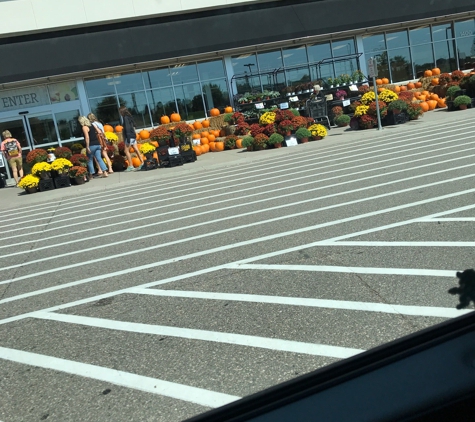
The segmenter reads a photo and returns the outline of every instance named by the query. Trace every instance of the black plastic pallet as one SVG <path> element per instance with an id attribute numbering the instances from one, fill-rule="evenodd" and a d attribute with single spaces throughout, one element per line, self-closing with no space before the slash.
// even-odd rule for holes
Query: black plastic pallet
<path id="1" fill-rule="evenodd" d="M 47 191 L 55 189 L 55 184 L 53 179 L 49 178 L 50 179 L 41 179 L 38 186 L 40 192 Z"/>

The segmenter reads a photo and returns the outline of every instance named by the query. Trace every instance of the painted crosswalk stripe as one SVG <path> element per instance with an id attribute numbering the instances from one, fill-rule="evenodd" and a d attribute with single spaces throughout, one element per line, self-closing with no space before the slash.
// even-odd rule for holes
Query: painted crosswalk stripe
<path id="1" fill-rule="evenodd" d="M 473 311 L 470 310 L 458 310 L 453 308 L 422 306 L 412 306 L 393 304 L 365 302 L 322 299 L 295 297 L 290 297 L 243 294 L 172 290 L 145 289 L 139 288 L 131 288 L 128 293 L 156 296 L 214 300 L 248 302 L 310 307 L 333 309 L 340 309 L 360 311 L 407 315 L 416 316 L 427 316 L 445 318 L 454 318 Z"/>
<path id="2" fill-rule="evenodd" d="M 29 314 L 35 318 L 82 325 L 99 328 L 131 332 L 183 338 L 203 341 L 207 341 L 267 349 L 273 350 L 344 359 L 355 355 L 364 351 L 359 349 L 279 339 L 248 335 L 212 331 L 177 327 L 154 325 L 122 321 L 117 321 L 83 316 L 43 312 L 40 311 Z"/>
<path id="3" fill-rule="evenodd" d="M 78 376 L 94 379 L 133 389 L 161 395 L 209 407 L 218 407 L 240 399 L 239 397 L 190 386 L 153 378 L 113 369 L 49 356 L 15 349 L 0 347 L 0 358 L 14 362 L 72 374 Z"/>

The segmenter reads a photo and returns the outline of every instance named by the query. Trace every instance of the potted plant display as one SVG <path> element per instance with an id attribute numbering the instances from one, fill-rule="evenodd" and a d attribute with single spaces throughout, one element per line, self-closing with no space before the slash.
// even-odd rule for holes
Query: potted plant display
<path id="1" fill-rule="evenodd" d="M 52 162 L 51 165 L 51 169 L 55 171 L 59 176 L 63 175 L 67 175 L 69 173 L 69 169 L 73 166 L 72 162 L 66 159 L 62 158 L 58 158 Z"/>
<path id="2" fill-rule="evenodd" d="M 298 129 L 297 130 L 295 135 L 300 142 L 301 143 L 307 143 L 309 139 L 309 138 L 312 134 L 307 128 L 301 127 Z"/>
<path id="3" fill-rule="evenodd" d="M 398 114 L 401 112 L 406 110 L 407 108 L 407 104 L 405 101 L 401 100 L 395 100 L 391 102 L 390 102 L 388 106 L 388 110 L 393 112 L 393 114 Z"/>
<path id="4" fill-rule="evenodd" d="M 254 139 L 252 136 L 248 135 L 242 139 L 242 144 L 241 142 L 242 147 L 245 147 L 248 151 L 252 151 L 252 147 L 253 145 Z"/>
<path id="5" fill-rule="evenodd" d="M 25 190 L 29 194 L 37 192 L 40 179 L 37 177 L 31 174 L 24 176 L 18 183 L 18 187 L 19 187 Z"/>
<path id="6" fill-rule="evenodd" d="M 262 150 L 267 148 L 267 142 L 269 138 L 263 133 L 262 133 L 255 135 L 252 145 L 254 151 L 257 151 Z"/>
<path id="7" fill-rule="evenodd" d="M 338 127 L 345 127 L 349 125 L 351 119 L 350 116 L 349 116 L 345 114 L 342 114 L 338 116 L 334 119 L 335 123 Z"/>
<path id="8" fill-rule="evenodd" d="M 461 95 L 462 91 L 459 85 L 453 85 L 449 87 L 446 92 L 446 97 L 451 98 L 449 99 L 453 101 L 460 93 Z"/>
<path id="9" fill-rule="evenodd" d="M 26 161 L 27 163 L 33 165 L 40 162 L 44 162 L 47 160 L 48 154 L 46 150 L 39 148 L 37 149 L 32 150 L 27 154 Z"/>
<path id="10" fill-rule="evenodd" d="M 327 132 L 326 127 L 321 124 L 317 124 L 317 123 L 308 127 L 308 129 L 311 133 L 312 139 L 315 140 L 320 140 L 327 136 Z"/>
<path id="11" fill-rule="evenodd" d="M 471 99 L 469 96 L 465 95 L 460 95 L 455 98 L 453 102 L 454 106 L 460 110 L 466 110 L 471 103 Z"/>
<path id="12" fill-rule="evenodd" d="M 154 151 L 155 153 L 156 147 L 148 142 L 145 143 L 141 144 L 140 144 L 139 148 L 141 153 L 148 159 L 151 159 L 153 154 Z"/>
<path id="13" fill-rule="evenodd" d="M 274 133 L 270 135 L 268 140 L 267 143 L 275 148 L 279 148 L 281 147 L 284 140 L 284 138 L 281 134 L 277 133 Z"/>
<path id="14" fill-rule="evenodd" d="M 364 74 L 361 70 L 355 70 L 352 74 L 352 78 L 354 82 L 362 82 L 366 80 L 366 78 Z"/>
<path id="15" fill-rule="evenodd" d="M 344 100 L 348 94 L 345 90 L 340 89 L 336 91 L 335 94 L 334 94 L 338 101 L 339 100 Z"/>
<path id="16" fill-rule="evenodd" d="M 33 176 L 35 176 L 41 179 L 47 179 L 51 178 L 51 172 L 52 168 L 50 163 L 45 162 L 35 163 L 31 170 Z"/>
<path id="17" fill-rule="evenodd" d="M 73 179 L 76 185 L 80 185 L 85 183 L 88 173 L 87 169 L 85 167 L 81 166 L 74 166 L 69 169 L 69 175 L 71 179 Z"/>
<path id="18" fill-rule="evenodd" d="M 278 132 L 286 136 L 290 136 L 292 131 L 295 130 L 294 124 L 293 124 L 291 120 L 285 119 L 286 120 L 282 120 L 278 125 Z"/>

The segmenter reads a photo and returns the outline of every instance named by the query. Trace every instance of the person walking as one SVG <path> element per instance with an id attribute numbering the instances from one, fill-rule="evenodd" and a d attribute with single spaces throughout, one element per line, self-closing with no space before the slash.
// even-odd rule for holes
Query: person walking
<path id="1" fill-rule="evenodd" d="M 103 161 L 101 157 L 101 147 L 96 131 L 89 120 L 86 116 L 80 116 L 77 121 L 81 124 L 86 146 L 86 150 L 88 158 L 88 163 L 87 163 L 89 172 L 92 176 L 95 172 L 93 158 L 95 158 L 100 168 L 99 169 L 98 173 L 100 177 L 108 177 L 107 168 Z"/>
<path id="2" fill-rule="evenodd" d="M 132 158 L 129 149 L 132 146 L 141 162 L 137 170 L 141 169 L 144 163 L 140 152 L 137 144 L 136 135 L 135 124 L 132 116 L 128 110 L 124 105 L 119 108 L 119 113 L 121 117 L 123 129 L 123 135 L 125 146 L 124 150 L 128 161 L 128 167 L 125 171 L 134 171 L 135 169 L 132 164 Z"/>
<path id="3" fill-rule="evenodd" d="M 104 126 L 103 125 L 97 118 L 93 113 L 88 113 L 87 117 L 92 124 L 94 126 L 103 133 L 104 133 L 104 137 L 105 135 Z M 102 148 L 101 153 L 102 151 L 102 156 L 106 161 L 108 168 L 108 172 L 109 174 L 113 173 L 111 160 L 110 159 L 108 155 L 107 149 Z"/>
<path id="4" fill-rule="evenodd" d="M 2 134 L 3 140 L 1 144 L 1 150 L 4 154 L 6 159 L 12 170 L 12 174 L 15 180 L 17 185 L 19 181 L 24 175 L 22 161 L 22 150 L 21 145 L 17 139 L 13 138 L 11 132 L 6 129 Z"/>

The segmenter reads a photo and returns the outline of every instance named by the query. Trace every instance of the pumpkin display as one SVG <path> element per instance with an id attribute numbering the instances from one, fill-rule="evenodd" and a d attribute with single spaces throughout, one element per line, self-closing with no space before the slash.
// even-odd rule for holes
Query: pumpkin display
<path id="1" fill-rule="evenodd" d="M 202 137 L 200 140 L 201 145 L 208 145 L 209 143 L 209 141 L 207 137 Z"/>
<path id="2" fill-rule="evenodd" d="M 209 147 L 208 143 L 201 145 L 202 154 L 203 153 L 208 153 L 209 151 Z"/>
<path id="3" fill-rule="evenodd" d="M 215 143 L 215 151 L 217 152 L 224 151 L 224 142 L 222 141 L 218 141 L 216 142 Z"/>
<path id="4" fill-rule="evenodd" d="M 431 81 L 431 85 L 435 86 L 438 85 L 439 85 L 439 78 L 433 78 Z"/>
<path id="5" fill-rule="evenodd" d="M 432 71 L 430 70 L 425 70 L 424 73 L 424 77 L 428 77 L 432 76 Z"/>
<path id="6" fill-rule="evenodd" d="M 105 125 L 104 126 L 104 132 L 114 132 L 114 128 L 111 125 L 107 124 Z"/>
<path id="7" fill-rule="evenodd" d="M 397 85 L 395 85 L 393 90 L 395 93 L 399 93 L 401 91 L 401 87 Z"/>
<path id="8" fill-rule="evenodd" d="M 434 75 L 440 75 L 441 71 L 440 68 L 436 67 L 437 68 L 433 68 L 431 71 L 433 76 Z"/>
<path id="9" fill-rule="evenodd" d="M 139 158 L 137 157 L 133 157 L 132 160 L 132 165 L 136 168 L 140 166 L 141 164 L 141 162 Z"/>
<path id="10" fill-rule="evenodd" d="M 406 89 L 408 89 L 406 85 L 401 85 L 400 87 L 400 91 L 403 92 L 408 90 Z"/>
<path id="11" fill-rule="evenodd" d="M 210 142 L 214 142 L 216 140 L 216 136 L 215 135 L 210 133 L 207 137 Z"/>
<path id="12" fill-rule="evenodd" d="M 210 121 L 207 119 L 203 120 L 201 123 L 203 128 L 208 128 L 210 125 Z"/>
<path id="13" fill-rule="evenodd" d="M 442 108 L 448 107 L 447 106 L 445 100 L 445 98 L 441 99 L 440 97 L 437 101 L 437 107 Z"/>
<path id="14" fill-rule="evenodd" d="M 376 79 L 376 84 L 378 85 L 382 85 L 383 84 L 382 79 L 378 79 L 380 78 Z"/>
<path id="15" fill-rule="evenodd" d="M 203 153 L 202 152 L 201 146 L 196 145 L 196 146 L 193 147 L 193 149 L 195 152 L 197 156 L 199 156 Z"/>
<path id="16" fill-rule="evenodd" d="M 389 79 L 385 77 L 380 80 L 382 80 L 382 84 L 389 84 Z"/>
<path id="17" fill-rule="evenodd" d="M 242 148 L 242 139 L 240 138 L 236 140 L 236 148 Z"/>
<path id="18" fill-rule="evenodd" d="M 421 106 L 423 111 L 425 112 L 429 111 L 429 106 L 427 102 L 426 101 L 422 101 L 422 102 L 418 104 Z"/>
<path id="19" fill-rule="evenodd" d="M 219 109 L 215 108 L 212 108 L 210 111 L 210 115 L 214 117 L 219 116 L 220 114 L 220 113 Z"/>
<path id="20" fill-rule="evenodd" d="M 410 90 L 415 89 L 415 84 L 413 82 L 409 82 L 407 85 L 407 89 Z"/>
<path id="21" fill-rule="evenodd" d="M 119 125 L 116 125 L 115 128 L 115 132 L 118 133 L 122 133 L 123 130 L 123 126 Z"/>
<path id="22" fill-rule="evenodd" d="M 215 152 L 215 143 L 214 141 L 210 141 L 208 145 L 209 145 L 209 148 L 211 152 Z"/>
<path id="23" fill-rule="evenodd" d="M 206 139 L 209 135 L 209 131 L 204 131 L 202 132 L 201 133 L 201 137 L 205 137 Z"/>
<path id="24" fill-rule="evenodd" d="M 418 81 L 416 82 L 415 83 L 415 88 L 421 88 L 422 86 L 422 82 Z"/>
<path id="25" fill-rule="evenodd" d="M 201 138 L 201 134 L 199 133 L 193 133 L 192 135 L 192 139 L 199 139 Z"/>
<path id="26" fill-rule="evenodd" d="M 159 147 L 159 143 L 156 141 L 150 141 L 149 143 L 157 148 Z"/>
<path id="27" fill-rule="evenodd" d="M 179 113 L 175 112 L 171 114 L 170 117 L 171 122 L 179 122 L 181 121 L 181 117 Z"/>
<path id="28" fill-rule="evenodd" d="M 429 99 L 432 100 L 437 100 L 435 101 L 439 100 L 439 98 L 438 94 L 432 93 L 431 95 L 430 93 Z"/>
<path id="29" fill-rule="evenodd" d="M 429 107 L 429 110 L 434 110 L 437 106 L 437 100 L 429 100 L 427 101 L 426 101 Z"/>
<path id="30" fill-rule="evenodd" d="M 141 140 L 145 140 L 150 138 L 150 132 L 147 130 L 144 129 L 140 131 L 139 134 Z"/>
<path id="31" fill-rule="evenodd" d="M 231 113 L 233 112 L 233 108 L 230 106 L 226 106 L 224 110 L 225 113 Z"/>

